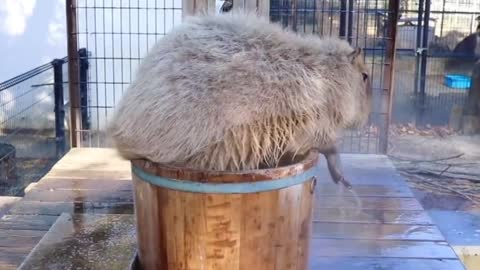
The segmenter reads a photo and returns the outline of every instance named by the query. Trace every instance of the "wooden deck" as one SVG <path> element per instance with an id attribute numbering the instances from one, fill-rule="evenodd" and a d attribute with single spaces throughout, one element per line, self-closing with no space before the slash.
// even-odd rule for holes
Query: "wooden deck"
<path id="1" fill-rule="evenodd" d="M 319 177 L 316 194 L 317 199 L 314 210 L 313 236 L 311 254 L 311 269 L 360 270 L 378 269 L 405 270 L 411 269 L 418 270 L 457 270 L 464 269 L 453 250 L 445 241 L 443 236 L 417 201 L 404 181 L 395 171 L 389 160 L 385 156 L 367 155 L 342 155 L 342 161 L 346 174 L 355 186 L 361 204 L 359 208 L 354 196 L 332 184 L 327 173 Z M 62 213 L 70 213 L 133 214 L 133 204 L 130 168 L 129 163 L 118 158 L 113 150 L 106 149 L 81 148 L 72 150 L 37 184 L 0 219 L 0 269 L 16 269 Z"/>

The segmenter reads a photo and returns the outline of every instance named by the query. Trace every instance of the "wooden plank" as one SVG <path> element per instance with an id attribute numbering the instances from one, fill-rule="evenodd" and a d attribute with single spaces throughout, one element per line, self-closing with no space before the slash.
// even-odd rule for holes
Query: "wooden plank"
<path id="1" fill-rule="evenodd" d="M 30 201 L 53 202 L 129 202 L 133 203 L 133 194 L 131 190 L 51 190 L 53 191 L 45 190 L 36 190 L 34 189 L 26 194 L 23 201 Z"/>
<path id="2" fill-rule="evenodd" d="M 5 270 L 14 269 L 12 270 L 17 269 L 17 268 L 27 256 L 33 247 L 34 246 L 24 246 L 20 247 L 0 247 L 0 269 Z"/>
<path id="3" fill-rule="evenodd" d="M 241 237 L 240 241 L 241 247 L 240 253 L 243 257 L 240 261 L 240 269 L 254 269 L 261 265 L 272 265 L 272 263 L 275 259 L 276 253 L 274 249 L 265 249 L 259 248 L 258 242 L 272 243 L 275 239 L 275 231 L 270 229 L 276 225 L 278 210 L 275 201 L 260 195 L 259 193 L 245 195 L 242 199 L 242 215 L 244 219 L 244 223 L 242 227 Z M 270 270 L 269 268 L 265 268 L 263 269 Z M 264 207 L 259 207 L 260 204 Z"/>
<path id="4" fill-rule="evenodd" d="M 133 189 L 131 181 L 118 180 L 112 179 L 76 179 L 54 178 L 44 178 L 36 185 L 32 189 L 32 191 L 44 190 L 44 191 L 67 190 L 97 190 L 114 191 L 123 190 L 133 192 L 132 189 Z"/>
<path id="5" fill-rule="evenodd" d="M 465 269 L 460 261 L 455 259 L 444 259 L 440 260 L 436 259 L 421 259 L 399 258 L 347 258 L 343 257 L 339 258 L 331 257 L 317 257 L 311 260 L 310 267 L 311 270 L 325 269 L 340 270 L 416 270 L 465 270 Z"/>
<path id="6" fill-rule="evenodd" d="M 1 255 L 0 256 L 0 269 L 5 270 L 16 270 L 18 266 L 18 263 L 12 263 L 5 261 L 2 260 Z"/>
<path id="7" fill-rule="evenodd" d="M 297 239 L 298 237 L 297 260 L 297 269 L 307 269 L 309 261 L 309 252 L 310 240 L 312 236 L 312 228 L 311 224 L 313 216 L 313 198 L 314 194 L 312 188 L 312 184 L 315 184 L 315 182 L 306 183 L 309 185 L 303 185 L 303 194 L 300 199 L 301 200 L 299 209 L 298 213 L 299 219 L 298 230 Z"/>
<path id="8" fill-rule="evenodd" d="M 314 257 L 376 257 L 380 258 L 384 257 L 407 258 L 426 258 L 449 259 L 456 259 L 457 257 L 453 250 L 446 242 L 414 241 L 386 240 L 372 240 L 330 239 L 312 239 L 311 254 Z"/>
<path id="9" fill-rule="evenodd" d="M 392 163 L 387 156 L 381 155 L 344 154 L 342 154 L 341 159 L 344 175 L 354 186 L 361 185 L 401 186 L 407 186 L 403 178 L 396 171 Z M 324 157 L 322 155 L 319 165 L 320 166 L 319 173 L 319 177 L 320 183 L 331 181 L 330 178 Z"/>
<path id="10" fill-rule="evenodd" d="M 422 225 L 430 225 L 434 223 L 425 211 L 394 210 L 361 209 L 348 209 L 326 208 L 317 208 L 314 212 L 314 221 L 321 222 L 331 222 L 354 223 L 364 223 L 387 224 L 399 224 Z"/>
<path id="11" fill-rule="evenodd" d="M 359 196 L 382 197 L 414 197 L 414 196 L 410 189 L 406 186 L 396 186 L 366 185 L 358 185 L 353 187 L 353 191 Z M 338 185 L 331 183 L 323 183 L 317 185 L 315 192 L 317 198 L 325 196 L 351 196 L 354 194 Z"/>
<path id="12" fill-rule="evenodd" d="M 367 169 L 371 171 L 382 169 L 395 169 L 392 162 L 390 160 L 386 155 L 374 154 L 367 154 L 369 155 L 361 154 L 341 154 L 341 159 L 342 165 L 345 169 L 349 168 L 356 169 Z M 324 160 L 322 158 L 322 163 Z"/>
<path id="13" fill-rule="evenodd" d="M 200 269 L 207 264 L 206 263 L 202 256 L 193 256 L 189 254 L 199 254 L 197 246 L 203 246 L 205 251 L 205 256 L 207 251 L 206 248 L 207 245 L 202 238 L 206 238 L 207 224 L 204 222 L 206 215 L 205 203 L 207 195 L 196 196 L 194 193 L 182 193 L 183 205 L 189 207 L 188 211 L 191 213 L 185 216 L 183 232 L 185 241 L 183 251 L 191 256 L 185 256 L 185 267 L 188 269 Z"/>
<path id="14" fill-rule="evenodd" d="M 131 167 L 130 162 L 121 158 L 115 150 L 102 148 L 74 148 L 69 151 L 60 161 L 56 163 L 50 171 L 45 175 L 44 179 L 53 178 L 64 178 L 68 179 L 72 178 L 87 179 L 104 179 L 131 180 Z"/>
<path id="15" fill-rule="evenodd" d="M 11 214 L 18 215 L 43 215 L 58 216 L 62 213 L 97 213 L 101 214 L 105 213 L 116 214 L 133 214 L 133 203 L 129 202 L 111 202 L 107 203 L 89 202 L 80 203 L 68 202 L 50 202 L 28 201 L 24 201 L 22 200 L 15 205 L 10 211 Z"/>
<path id="16" fill-rule="evenodd" d="M 21 230 L 0 230 L 0 247 L 18 247 L 29 246 L 33 247 L 37 244 L 46 232 L 47 231 Z"/>
<path id="17" fill-rule="evenodd" d="M 130 162 L 124 159 L 119 156 L 116 150 L 109 148 L 72 148 L 60 161 L 56 163 L 53 169 L 83 170 L 104 171 L 115 171 L 119 169 L 128 170 L 130 169 Z"/>
<path id="18" fill-rule="evenodd" d="M 443 241 L 445 240 L 440 231 L 435 226 L 429 225 L 408 225 L 386 224 L 363 224 L 333 223 L 315 222 L 313 225 L 313 238 L 320 238 L 351 239 L 369 239 L 392 240 L 415 240 L 438 241 Z"/>
<path id="19" fill-rule="evenodd" d="M 178 227 L 168 228 L 164 227 L 168 224 L 161 221 L 159 214 L 154 214 L 153 210 L 160 209 L 168 209 L 168 196 L 166 196 L 167 191 L 159 191 L 150 189 L 150 183 L 138 180 L 135 175 L 133 182 L 139 182 L 134 185 L 136 205 L 135 213 L 138 227 L 143 229 L 137 231 L 137 240 L 140 265 L 144 268 L 150 269 L 161 268 L 162 264 L 167 263 L 174 268 L 180 268 L 180 263 L 167 258 L 169 254 L 176 254 L 171 252 L 162 244 L 171 239 L 166 238 L 169 233 L 165 233 L 166 230 L 182 230 Z M 193 253 L 189 253 L 185 247 L 185 255 L 181 259 L 192 257 L 198 258 L 192 255 L 195 250 L 190 251 Z M 142 205 L 144 207 L 139 207 L 139 202 L 151 197 L 149 203 Z M 171 214 L 169 210 L 162 212 L 165 214 Z M 189 239 L 185 236 L 185 246 Z M 187 264 L 183 264 L 182 267 L 191 267 Z M 152 227 L 157 229 L 155 231 L 151 232 Z M 162 201 L 157 200 L 162 195 Z M 184 227 L 188 226 L 184 222 Z M 192 208 L 187 210 L 191 212 Z M 179 193 L 175 191 L 173 193 Z"/>
<path id="20" fill-rule="evenodd" d="M 89 172 L 94 172 L 117 173 L 123 173 L 121 174 L 129 173 L 131 169 L 130 163 L 118 162 L 112 160 L 108 162 L 104 162 L 100 164 L 96 164 L 91 162 L 80 162 L 76 163 L 68 158 L 64 159 L 60 159 L 63 160 L 63 163 L 54 165 L 53 170 L 61 172 L 75 171 L 84 172 L 82 171 Z"/>
<path id="21" fill-rule="evenodd" d="M 206 211 L 204 212 L 205 216 L 204 221 L 205 225 L 206 255 L 208 258 L 204 264 L 206 269 L 240 269 L 241 225 L 242 216 L 241 215 L 242 195 L 209 194 L 205 194 L 203 202 Z M 201 222 L 202 220 L 197 220 Z"/>
<path id="22" fill-rule="evenodd" d="M 54 216 L 36 215 L 4 215 L 0 220 L 0 229 L 5 230 L 11 229 L 14 230 L 30 230 L 47 231 L 55 221 L 58 218 Z"/>
<path id="23" fill-rule="evenodd" d="M 423 208 L 418 201 L 414 198 L 398 198 L 382 197 L 338 196 L 322 196 L 317 198 L 315 204 L 316 208 L 343 208 L 366 209 L 394 210 L 409 210 L 414 211 L 423 210 Z"/>
<path id="24" fill-rule="evenodd" d="M 301 200 L 300 196 L 303 192 L 291 192 L 291 190 L 284 189 L 278 192 L 279 204 L 274 206 L 277 208 L 277 218 L 275 235 L 275 265 L 283 269 L 290 270 L 297 269 L 298 258 L 297 257 L 299 247 L 298 234 L 301 220 L 297 218 L 293 219 L 287 217 L 291 216 L 298 215 L 301 204 Z M 288 188 L 291 189 L 297 189 L 302 190 L 304 185 L 298 185 Z"/>
<path id="25" fill-rule="evenodd" d="M 168 263 L 172 268 L 176 267 L 181 269 L 184 256 L 185 256 L 185 232 L 182 230 L 177 230 L 176 233 L 170 233 L 166 234 L 167 245 L 174 248 L 167 249 L 167 253 Z M 188 210 L 185 207 L 184 203 L 184 199 L 181 195 L 181 192 L 175 191 L 171 192 L 168 192 L 167 197 L 169 199 L 167 204 L 175 207 L 165 207 L 165 216 L 171 216 L 184 217 Z M 185 224 L 185 219 L 181 218 L 174 219 L 170 219 L 164 222 L 166 228 L 184 228 Z"/>
<path id="26" fill-rule="evenodd" d="M 382 168 L 374 169 L 353 167 L 351 166 L 347 166 L 343 169 L 344 177 L 350 181 L 354 187 L 364 185 L 391 186 L 395 186 L 408 187 L 403 178 L 396 172 L 394 168 Z M 318 176 L 319 184 L 328 183 L 332 183 L 331 177 L 329 174 L 327 169 L 324 164 L 320 163 L 320 167 Z M 371 174 L 373 170 L 376 174 Z"/>
<path id="27" fill-rule="evenodd" d="M 58 178 L 67 179 L 84 179 L 101 180 L 131 180 L 131 171 L 124 171 L 120 170 L 116 171 L 89 170 L 71 169 L 54 169 L 45 175 L 43 179 L 47 180 L 51 178 L 58 179 Z"/>
<path id="28" fill-rule="evenodd" d="M 315 203 L 315 208 L 347 208 L 370 209 L 393 210 L 423 210 L 422 206 L 419 203 L 415 198 L 393 198 L 371 197 L 350 197 L 328 196 L 324 196 L 317 199 Z M 357 199 L 362 203 L 359 206 Z"/>

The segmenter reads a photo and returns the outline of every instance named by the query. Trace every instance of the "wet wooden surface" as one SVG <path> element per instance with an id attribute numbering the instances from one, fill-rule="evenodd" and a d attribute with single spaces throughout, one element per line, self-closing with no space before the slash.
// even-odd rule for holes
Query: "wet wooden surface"
<path id="1" fill-rule="evenodd" d="M 15 269 L 21 264 L 30 252 L 50 228 L 62 213 L 128 214 L 133 214 L 133 207 L 130 166 L 128 162 L 120 159 L 114 151 L 107 149 L 74 149 L 68 153 L 37 183 L 32 186 L 23 199 L 15 203 L 0 220 L 0 269 L 4 270 Z"/>
<path id="2" fill-rule="evenodd" d="M 389 160 L 385 156 L 369 155 L 342 155 L 342 162 L 346 176 L 353 183 L 358 199 L 351 193 L 332 184 L 327 171 L 322 168 L 317 186 L 313 221 L 310 269 L 361 270 L 380 269 L 407 270 L 411 269 L 418 270 L 436 269 L 443 270 L 457 270 L 464 269 L 451 247 L 446 244 L 443 236 L 413 195 L 401 176 L 397 174 Z M 30 190 L 22 200 L 16 203 L 0 221 L 0 269 L 16 269 L 61 213 L 108 213 L 133 214 L 131 176 L 129 163 L 118 158 L 112 149 L 73 149 L 36 185 Z M 325 164 L 322 157 L 320 163 Z"/>
<path id="3" fill-rule="evenodd" d="M 118 215 L 110 214 L 106 215 L 96 214 L 72 214 L 63 213 L 57 220 L 34 249 L 20 266 L 18 270 L 40 270 L 45 269 L 54 270 L 77 269 L 101 269 L 130 270 L 129 266 L 136 253 L 135 224 L 133 215 Z"/>

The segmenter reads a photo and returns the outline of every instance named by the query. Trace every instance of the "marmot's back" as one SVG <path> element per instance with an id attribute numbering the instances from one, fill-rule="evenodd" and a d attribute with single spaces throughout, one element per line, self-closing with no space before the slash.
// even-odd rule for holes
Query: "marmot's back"
<path id="1" fill-rule="evenodd" d="M 324 129 L 331 133 L 337 128 L 332 125 L 327 107 L 336 99 L 336 108 L 351 107 L 349 111 L 354 110 L 357 97 L 351 93 L 356 86 L 355 80 L 344 80 L 354 69 L 346 55 L 353 50 L 346 42 L 332 39 L 305 38 L 282 30 L 279 26 L 254 16 L 230 15 L 191 18 L 159 41 L 139 66 L 137 77 L 123 97 L 111 123 L 110 132 L 119 150 L 127 158 L 143 157 L 161 163 L 183 162 L 202 153 L 212 152 L 211 146 L 223 142 L 231 130 L 264 122 L 268 119 L 298 116 L 321 120 Z M 350 121 L 349 116 L 341 121 Z M 315 127 L 311 123 L 305 126 Z"/>

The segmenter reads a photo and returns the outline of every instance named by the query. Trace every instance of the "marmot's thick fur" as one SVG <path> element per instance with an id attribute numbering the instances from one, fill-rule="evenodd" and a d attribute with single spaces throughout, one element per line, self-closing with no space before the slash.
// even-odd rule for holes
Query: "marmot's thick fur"
<path id="1" fill-rule="evenodd" d="M 136 78 L 124 95 L 111 122 L 109 131 L 119 152 L 127 159 L 145 158 L 155 162 L 201 169 L 222 170 L 244 170 L 278 166 L 280 160 L 304 154 L 314 147 L 330 153 L 334 146 L 338 131 L 346 128 L 363 126 L 366 122 L 370 111 L 371 93 L 370 82 L 360 49 L 352 48 L 347 42 L 334 38 L 323 38 L 297 35 L 254 15 L 238 15 L 192 16 L 158 42 L 140 64 Z"/>

